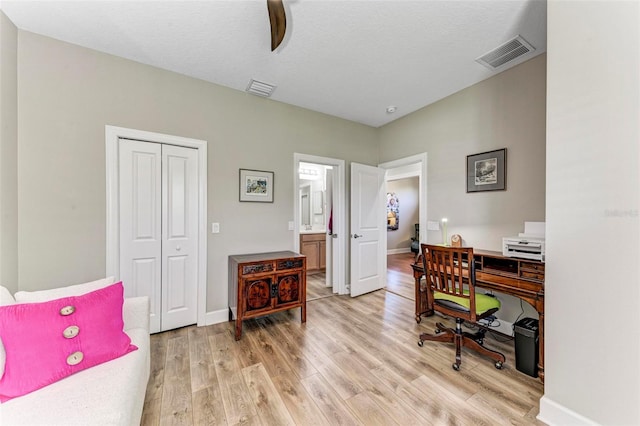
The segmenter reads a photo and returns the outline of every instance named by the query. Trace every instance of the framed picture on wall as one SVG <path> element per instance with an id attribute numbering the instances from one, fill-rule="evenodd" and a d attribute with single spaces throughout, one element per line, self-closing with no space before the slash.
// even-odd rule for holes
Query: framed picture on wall
<path id="1" fill-rule="evenodd" d="M 274 178 L 274 172 L 244 169 L 239 169 L 239 200 L 242 202 L 262 202 L 273 203 Z"/>
<path id="2" fill-rule="evenodd" d="M 506 148 L 467 156 L 466 166 L 467 172 L 467 193 L 489 191 L 506 190 Z"/>

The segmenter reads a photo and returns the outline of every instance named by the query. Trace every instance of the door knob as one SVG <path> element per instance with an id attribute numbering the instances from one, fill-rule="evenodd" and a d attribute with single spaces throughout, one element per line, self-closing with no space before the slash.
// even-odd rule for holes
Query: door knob
<path id="1" fill-rule="evenodd" d="M 181 250 L 181 246 L 176 246 L 176 251 L 180 251 Z"/>
<path id="2" fill-rule="evenodd" d="M 353 234 L 353 238 L 356 239 L 362 237 L 363 237 L 363 235 Z"/>

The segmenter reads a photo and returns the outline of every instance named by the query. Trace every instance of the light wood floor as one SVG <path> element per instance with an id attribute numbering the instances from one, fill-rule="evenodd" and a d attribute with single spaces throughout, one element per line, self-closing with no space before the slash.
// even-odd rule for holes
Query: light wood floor
<path id="1" fill-rule="evenodd" d="M 450 425 L 542 424 L 535 419 L 544 387 L 540 382 L 515 370 L 513 342 L 500 342 L 491 337 L 485 339 L 486 345 L 505 353 L 507 360 L 502 370 L 497 370 L 489 360 L 463 349 L 461 371 L 451 369 L 455 352 L 451 345 L 426 341 L 423 348 L 417 346 L 418 335 L 424 331 L 433 332 L 435 319 L 426 317 L 420 324 L 415 323 L 413 301 L 390 290 L 395 288 L 393 283 L 388 290 L 381 290 L 355 298 L 347 296 L 331 296 L 307 302 L 307 324 L 301 324 L 299 309 L 245 321 L 241 341 L 234 341 L 232 322 L 199 328 L 194 326 L 151 336 L 151 373 L 142 420 L 142 425 L 286 425 L 338 425 Z"/>
<path id="2" fill-rule="evenodd" d="M 334 295 L 332 287 L 326 287 L 326 276 L 325 272 L 318 272 L 320 273 L 307 274 L 306 285 L 306 289 L 307 301 L 314 300 L 325 297 L 333 296 Z"/>

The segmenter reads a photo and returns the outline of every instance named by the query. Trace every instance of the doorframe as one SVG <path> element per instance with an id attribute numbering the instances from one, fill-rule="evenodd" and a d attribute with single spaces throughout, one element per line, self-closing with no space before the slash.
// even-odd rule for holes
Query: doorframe
<path id="1" fill-rule="evenodd" d="M 336 271 L 336 275 L 338 278 L 338 294 L 348 294 L 346 282 L 347 247 L 346 244 L 347 240 L 346 207 L 346 181 L 345 160 L 298 153 L 294 153 L 293 163 L 294 173 L 293 189 L 294 195 L 293 199 L 294 203 L 293 209 L 294 213 L 293 228 L 294 251 L 299 252 L 300 248 L 300 211 L 299 188 L 299 162 L 306 162 L 332 166 L 337 170 L 334 177 L 336 190 L 333 195 L 335 202 L 333 205 L 333 234 L 337 236 L 334 243 L 333 259 L 338 259 L 337 265 L 332 261 L 332 266 Z"/>
<path id="2" fill-rule="evenodd" d="M 388 170 L 420 163 L 419 184 L 419 215 L 420 243 L 426 243 L 427 207 L 427 164 L 428 156 L 426 152 L 387 162 L 380 163 L 378 167 Z M 384 242 L 385 254 L 387 251 L 387 242 L 385 237 Z M 416 175 L 412 173 L 401 176 L 404 177 L 409 177 Z M 382 207 L 386 210 L 386 205 Z M 385 180 L 385 188 L 386 186 L 386 178 Z"/>
<path id="3" fill-rule="evenodd" d="M 118 177 L 119 167 L 118 162 L 120 138 L 173 145 L 197 149 L 198 153 L 198 231 L 197 302 L 197 326 L 206 326 L 206 305 L 207 291 L 206 287 L 207 269 L 207 141 L 114 126 L 105 125 L 106 173 L 106 276 L 113 276 L 119 281 L 120 269 L 119 261 L 120 249 L 119 233 L 120 229 L 119 212 L 119 184 Z"/>

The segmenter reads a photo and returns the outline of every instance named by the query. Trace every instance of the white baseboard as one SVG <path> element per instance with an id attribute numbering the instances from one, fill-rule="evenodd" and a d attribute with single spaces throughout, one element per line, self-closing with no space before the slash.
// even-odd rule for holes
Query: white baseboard
<path id="1" fill-rule="evenodd" d="M 408 248 L 390 249 L 387 250 L 387 255 L 394 254 L 406 253 L 410 253 L 411 251 L 410 247 Z"/>
<path id="2" fill-rule="evenodd" d="M 543 395 L 544 396 L 540 399 L 539 412 L 537 419 L 548 425 L 560 425 L 567 426 L 580 425 L 595 426 L 597 423 L 563 406 Z"/>
<path id="3" fill-rule="evenodd" d="M 205 325 L 211 325 L 230 321 L 229 320 L 229 308 L 208 312 L 206 314 Z"/>

